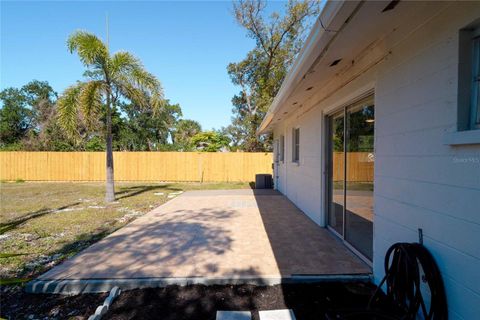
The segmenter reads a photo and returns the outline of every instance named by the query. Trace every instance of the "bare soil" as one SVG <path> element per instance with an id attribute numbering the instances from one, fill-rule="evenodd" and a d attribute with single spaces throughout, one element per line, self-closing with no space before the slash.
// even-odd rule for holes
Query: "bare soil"
<path id="1" fill-rule="evenodd" d="M 314 319 L 326 319 L 326 312 L 334 313 L 339 310 L 350 310 L 358 308 L 365 308 L 376 287 L 369 283 L 333 283 L 303 284 L 289 284 L 269 286 L 239 285 L 206 286 L 202 285 L 181 286 L 170 286 L 163 288 L 138 289 L 122 292 L 103 319 L 160 319 L 164 320 L 183 319 L 215 320 L 216 310 L 228 310 L 251 311 L 253 320 L 259 320 L 258 310 L 293 309 L 297 319 L 305 320 Z M 84 294 L 73 296 L 46 294 L 28 294 L 17 288 L 2 292 L 0 317 L 9 319 L 87 319 L 104 300 L 107 294 Z M 383 302 L 382 306 L 376 303 L 377 309 L 390 312 L 392 308 Z M 370 317 L 362 317 L 361 319 L 373 319 Z"/>
<path id="2" fill-rule="evenodd" d="M 0 317 L 6 319 L 27 319 L 31 320 L 38 319 L 86 319 L 95 312 L 95 309 L 102 303 L 109 293 L 95 294 L 84 294 L 72 296 L 53 294 L 35 294 L 25 293 L 20 286 L 5 286 L 1 288 Z"/>
<path id="3" fill-rule="evenodd" d="M 258 311 L 278 309 L 293 309 L 298 320 L 325 319 L 326 311 L 347 310 L 366 307 L 369 300 L 376 288 L 373 284 L 363 283 L 319 283 L 317 284 L 289 284 L 269 286 L 240 285 L 228 286 L 211 286 L 195 285 L 183 287 L 176 286 L 128 291 L 123 293 L 114 303 L 104 319 L 160 319 L 164 320 L 183 319 L 207 319 L 215 320 L 216 310 L 251 311 L 253 320 L 259 320 Z"/>

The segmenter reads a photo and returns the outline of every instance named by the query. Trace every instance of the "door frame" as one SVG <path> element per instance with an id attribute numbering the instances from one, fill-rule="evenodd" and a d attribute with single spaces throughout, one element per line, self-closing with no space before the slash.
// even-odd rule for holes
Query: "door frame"
<path id="1" fill-rule="evenodd" d="M 273 155 L 274 159 L 273 164 L 274 186 L 274 190 L 279 190 L 278 186 L 279 176 L 279 165 L 280 159 L 279 161 L 280 151 L 280 138 L 276 138 L 274 141 L 273 146 Z"/>
<path id="2" fill-rule="evenodd" d="M 331 142 L 330 135 L 331 125 L 329 119 L 333 116 L 342 112 L 345 118 L 347 108 L 352 105 L 371 95 L 374 95 L 374 104 L 376 108 L 375 97 L 375 91 L 373 85 L 369 84 L 367 89 L 354 97 L 350 97 L 346 102 L 345 100 L 340 104 L 327 109 L 329 110 L 323 113 L 323 121 L 324 127 L 322 131 L 324 136 L 323 159 L 324 182 L 323 199 L 324 223 L 327 229 L 335 235 L 349 249 L 370 267 L 373 267 L 374 252 L 371 260 L 368 258 L 347 241 L 345 235 L 346 230 L 345 217 L 345 209 L 346 197 L 344 196 L 343 210 L 343 225 L 342 227 L 343 235 L 339 234 L 334 228 L 330 227 L 328 222 L 329 216 L 331 194 L 330 190 L 332 173 L 330 169 L 331 157 L 330 151 L 332 140 Z M 347 168 L 346 161 L 346 144 L 344 142 L 344 175 L 346 178 L 346 172 Z M 346 137 L 347 126 L 344 124 L 344 137 Z M 344 182 L 344 195 L 346 195 L 346 185 Z M 372 245 L 373 247 L 374 236 L 373 234 L 372 241 Z M 373 233 L 375 229 L 374 222 L 373 223 Z M 375 212 L 373 214 L 375 217 Z"/>

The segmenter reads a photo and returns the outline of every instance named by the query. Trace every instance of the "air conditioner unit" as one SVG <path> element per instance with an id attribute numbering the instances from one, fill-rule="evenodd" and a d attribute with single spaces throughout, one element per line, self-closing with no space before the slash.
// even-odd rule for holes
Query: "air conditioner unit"
<path id="1" fill-rule="evenodd" d="M 272 175 L 270 174 L 256 174 L 255 183 L 255 189 L 272 189 L 273 187 L 273 182 Z"/>

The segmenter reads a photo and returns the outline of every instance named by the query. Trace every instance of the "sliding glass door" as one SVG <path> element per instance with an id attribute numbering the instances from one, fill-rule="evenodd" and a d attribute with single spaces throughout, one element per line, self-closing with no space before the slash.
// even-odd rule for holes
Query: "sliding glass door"
<path id="1" fill-rule="evenodd" d="M 345 171 L 344 160 L 345 156 L 344 149 L 344 115 L 343 112 L 330 117 L 330 122 L 330 157 L 332 160 L 330 170 L 330 199 L 328 207 L 328 222 L 330 227 L 342 237 L 344 233 L 344 215 L 345 193 L 345 181 L 344 177 Z"/>
<path id="2" fill-rule="evenodd" d="M 328 117 L 328 174 L 329 178 L 328 185 L 328 226 L 344 240 L 368 259 L 372 261 L 373 233 L 373 193 L 374 183 L 373 179 L 374 161 L 374 106 L 373 95 L 344 108 L 338 113 Z"/>

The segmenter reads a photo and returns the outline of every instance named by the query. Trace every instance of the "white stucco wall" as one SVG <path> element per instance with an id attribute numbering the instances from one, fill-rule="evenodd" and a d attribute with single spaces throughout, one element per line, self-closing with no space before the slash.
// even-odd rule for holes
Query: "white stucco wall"
<path id="1" fill-rule="evenodd" d="M 318 224 L 324 226 L 324 221 L 321 208 L 322 204 L 321 181 L 321 177 L 322 173 L 320 165 L 321 146 L 320 139 L 323 130 L 320 125 L 322 117 L 321 110 L 317 109 L 308 114 L 308 117 L 301 117 L 295 120 L 291 119 L 276 128 L 274 133 L 275 137 L 285 135 L 285 153 L 284 162 L 280 162 L 279 166 L 280 176 L 279 191 L 287 195 L 290 200 L 294 203 L 313 220 Z M 292 162 L 292 131 L 296 126 L 300 127 L 300 159 L 299 164 Z"/>
<path id="2" fill-rule="evenodd" d="M 323 204 L 323 124 L 324 113 L 371 88 L 375 89 L 375 157 L 374 253 L 373 270 L 376 283 L 383 277 L 383 261 L 385 252 L 392 243 L 418 241 L 417 229 L 422 227 L 424 234 L 424 244 L 431 251 L 440 267 L 447 292 L 450 319 L 476 319 L 480 313 L 480 145 L 452 146 L 443 143 L 445 133 L 455 131 L 457 118 L 458 30 L 480 17 L 480 2 L 467 4 L 463 3 L 447 5 L 441 10 L 421 19 L 422 23 L 395 45 L 385 49 L 392 52 L 384 61 L 370 69 L 320 103 L 310 102 L 315 106 L 307 112 L 300 110 L 274 128 L 274 136 L 285 135 L 286 139 L 285 162 L 279 170 L 283 184 L 278 188 L 312 219 L 320 225 L 324 225 L 325 219 Z M 291 162 L 291 129 L 298 126 L 301 132 L 300 165 Z"/>

